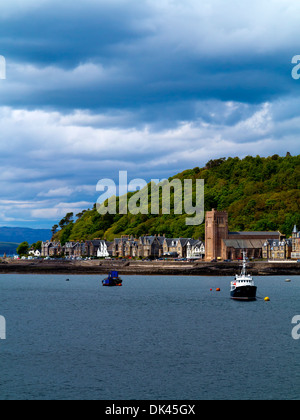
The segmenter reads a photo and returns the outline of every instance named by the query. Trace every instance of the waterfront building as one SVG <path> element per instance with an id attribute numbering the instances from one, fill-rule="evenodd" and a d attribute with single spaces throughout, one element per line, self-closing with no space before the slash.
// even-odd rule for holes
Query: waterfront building
<path id="1" fill-rule="evenodd" d="M 59 242 L 45 241 L 47 242 L 42 242 L 41 252 L 41 256 L 44 257 L 56 257 L 60 255 L 62 251 L 61 243 Z"/>
<path id="2" fill-rule="evenodd" d="M 205 247 L 204 243 L 200 240 L 189 239 L 186 245 L 186 257 L 189 259 L 204 259 L 205 257 Z"/>
<path id="3" fill-rule="evenodd" d="M 97 252 L 97 257 L 100 258 L 104 258 L 109 257 L 111 256 L 111 252 L 110 248 L 111 244 L 113 243 L 105 240 L 100 240 L 99 246 Z"/>
<path id="4" fill-rule="evenodd" d="M 139 257 L 146 258 L 158 258 L 162 256 L 163 252 L 163 245 L 165 238 L 165 237 L 158 235 L 149 235 L 147 236 L 142 236 L 139 238 L 138 245 L 138 252 L 137 256 Z"/>
<path id="5" fill-rule="evenodd" d="M 170 256 L 182 258 L 186 257 L 185 252 L 185 246 L 188 240 L 188 238 L 184 239 L 185 238 L 165 238 L 163 244 L 163 255 L 166 256 Z"/>
<path id="6" fill-rule="evenodd" d="M 206 212 L 205 225 L 205 257 L 207 261 L 214 260 L 241 259 L 242 257 L 243 250 L 246 251 L 249 258 L 262 258 L 262 250 L 266 240 L 281 240 L 285 237 L 279 232 L 230 232 L 228 228 L 228 213 L 225 211 L 218 211 L 213 209 L 210 211 Z"/>
<path id="7" fill-rule="evenodd" d="M 75 243 L 73 242 L 67 242 L 64 246 L 64 252 L 65 256 L 69 258 L 70 257 L 74 256 L 75 250 Z"/>
<path id="8" fill-rule="evenodd" d="M 292 249 L 291 258 L 296 260 L 300 259 L 300 231 L 297 230 L 297 226 L 295 224 L 292 234 Z"/>
<path id="9" fill-rule="evenodd" d="M 138 256 L 138 241 L 132 237 L 131 238 L 127 238 L 129 239 L 125 242 L 125 255 L 123 255 L 127 258 L 131 257 L 134 258 Z"/>
<path id="10" fill-rule="evenodd" d="M 72 242 L 67 242 L 64 246 L 62 250 L 66 257 L 79 257 L 86 256 L 86 246 L 84 242 L 74 242 L 70 241 Z"/>
<path id="11" fill-rule="evenodd" d="M 262 250 L 264 259 L 273 260 L 279 261 L 279 260 L 283 261 L 291 258 L 292 246 L 292 240 L 290 239 L 277 240 L 273 239 L 266 240 L 263 246 Z"/>
<path id="12" fill-rule="evenodd" d="M 115 238 L 112 245 L 112 256 L 114 257 L 125 258 L 126 254 L 126 242 L 130 240 L 129 236 L 125 235 L 127 236 L 123 236 L 120 238 Z"/>
<path id="13" fill-rule="evenodd" d="M 167 256 L 167 255 L 176 257 L 181 258 L 191 258 L 202 259 L 205 253 L 205 249 L 204 244 L 201 240 L 197 240 L 190 238 L 164 238 L 163 247 L 163 255 Z"/>
<path id="14" fill-rule="evenodd" d="M 42 251 L 38 250 L 31 249 L 29 252 L 29 254 L 30 256 L 38 258 L 41 257 L 41 252 Z"/>
<path id="15" fill-rule="evenodd" d="M 110 253 L 109 248 L 112 243 L 108 241 L 99 239 L 93 239 L 95 240 L 90 240 L 85 242 L 85 248 L 86 256 L 89 257 L 94 257 L 103 258 L 111 256 L 111 251 Z"/>

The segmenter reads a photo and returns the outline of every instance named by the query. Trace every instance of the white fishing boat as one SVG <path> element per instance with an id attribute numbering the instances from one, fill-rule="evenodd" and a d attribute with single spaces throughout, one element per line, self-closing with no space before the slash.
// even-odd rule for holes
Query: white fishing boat
<path id="1" fill-rule="evenodd" d="M 243 252 L 243 264 L 241 273 L 236 275 L 235 280 L 231 282 L 231 292 L 230 294 L 232 299 L 238 300 L 251 301 L 256 300 L 256 296 L 257 288 L 254 283 L 253 277 L 247 273 L 247 267 L 246 252 Z"/>

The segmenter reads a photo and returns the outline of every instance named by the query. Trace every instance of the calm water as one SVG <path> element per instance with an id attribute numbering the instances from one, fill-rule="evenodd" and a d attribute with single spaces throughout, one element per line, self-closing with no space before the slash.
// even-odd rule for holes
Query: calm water
<path id="1" fill-rule="evenodd" d="M 284 283 L 285 277 L 257 277 L 258 293 L 261 297 L 269 296 L 272 302 L 236 302 L 229 299 L 229 278 L 203 277 L 124 277 L 124 288 L 102 288 L 97 276 L 73 276 L 66 282 L 66 276 L 46 276 L 2 275 L 0 281 L 0 314 L 7 319 L 7 339 L 0 342 L 0 399 L 240 399 L 300 399 L 300 342 L 292 339 L 292 318 L 300 313 L 300 277 L 292 277 L 292 283 Z M 222 288 L 220 293 L 215 292 L 216 287 Z"/>

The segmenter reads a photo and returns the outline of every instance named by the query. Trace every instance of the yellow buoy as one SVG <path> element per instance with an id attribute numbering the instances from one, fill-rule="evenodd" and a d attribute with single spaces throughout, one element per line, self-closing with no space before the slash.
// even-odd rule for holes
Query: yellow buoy
<path id="1" fill-rule="evenodd" d="M 269 302 L 270 300 L 270 298 L 269 297 L 265 297 L 264 300 L 264 301 Z"/>

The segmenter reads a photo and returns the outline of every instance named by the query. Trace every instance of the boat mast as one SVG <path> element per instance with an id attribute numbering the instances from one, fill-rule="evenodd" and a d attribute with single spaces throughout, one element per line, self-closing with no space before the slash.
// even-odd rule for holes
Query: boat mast
<path id="1" fill-rule="evenodd" d="M 246 251 L 243 251 L 243 263 L 241 275 L 244 276 L 246 276 Z"/>

